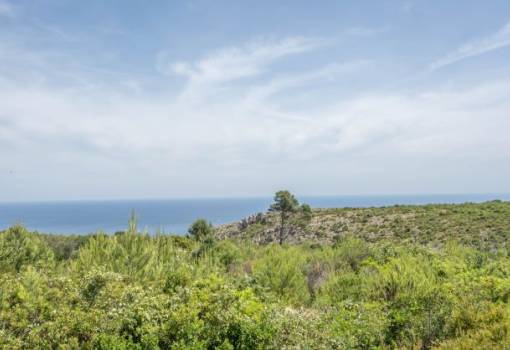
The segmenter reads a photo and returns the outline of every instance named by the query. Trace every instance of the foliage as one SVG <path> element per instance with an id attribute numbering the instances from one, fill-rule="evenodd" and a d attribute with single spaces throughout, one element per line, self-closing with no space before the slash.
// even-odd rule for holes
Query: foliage
<path id="1" fill-rule="evenodd" d="M 262 258 L 257 261 L 253 268 L 253 274 L 256 281 L 261 287 L 266 289 L 271 294 L 291 304 L 301 305 L 306 303 L 309 296 L 307 290 L 306 278 L 304 273 L 304 269 L 306 261 L 305 258 L 298 249 L 288 248 L 273 245 L 268 247 Z"/>
<path id="2" fill-rule="evenodd" d="M 91 236 L 84 236 L 76 235 L 68 236 L 52 234 L 40 234 L 41 237 L 52 250 L 56 261 L 63 261 L 68 260 L 75 257 L 78 252 L 78 249 L 86 243 Z"/>
<path id="3" fill-rule="evenodd" d="M 290 215 L 298 211 L 299 205 L 298 201 L 288 190 L 282 190 L 275 193 L 274 202 L 270 207 L 269 210 L 270 211 L 278 212 L 280 217 L 279 243 L 279 245 L 283 244 L 284 238 L 285 225 L 290 217 Z"/>
<path id="4" fill-rule="evenodd" d="M 302 205 L 301 203 L 300 209 L 302 213 L 304 219 L 307 221 L 311 220 L 312 216 L 313 216 L 311 206 L 305 203 L 303 203 Z"/>
<path id="5" fill-rule="evenodd" d="M 197 219 L 191 226 L 188 231 L 188 234 L 194 239 L 198 241 L 202 241 L 212 236 L 214 230 L 212 224 L 208 222 L 204 219 Z"/>
<path id="6" fill-rule="evenodd" d="M 256 245 L 248 241 L 198 239 L 161 235 L 151 236 L 137 231 L 135 219 L 125 233 L 110 236 L 99 234 L 87 237 L 49 238 L 16 225 L 0 234 L 0 348 L 13 349 L 250 349 L 505 349 L 510 348 L 510 254 L 505 244 L 491 250 L 477 240 L 462 244 L 452 239 L 438 245 L 436 240 L 425 243 L 420 239 L 396 241 L 363 239 L 363 235 L 343 235 L 332 244 Z M 430 230 L 435 230 L 437 222 L 431 218 Z M 506 218 L 493 216 L 497 222 L 505 222 Z"/>
<path id="7" fill-rule="evenodd" d="M 312 241 L 321 244 L 331 244 L 348 236 L 353 236 L 369 242 L 428 244 L 443 246 L 452 240 L 463 245 L 486 251 L 508 248 L 510 244 L 510 202 L 493 201 L 484 203 L 446 204 L 435 204 L 418 206 L 404 205 L 370 208 L 343 208 L 313 209 L 311 217 L 307 218 L 301 209 L 286 222 L 287 232 L 292 230 L 292 234 L 284 237 L 286 243 L 300 243 Z M 272 234 L 281 228 L 279 212 L 266 214 L 264 225 L 255 222 L 241 228 L 238 224 L 221 226 L 216 234 L 223 238 L 250 238 L 255 241 L 266 243 L 270 241 L 279 242 L 279 237 Z"/>
<path id="8" fill-rule="evenodd" d="M 40 236 L 36 234 L 30 234 L 23 226 L 17 225 L 10 228 L 0 235 L 0 272 L 19 272 L 28 266 L 43 268 L 52 264 L 54 258 L 53 253 L 46 243 L 42 240 Z"/>
<path id="9" fill-rule="evenodd" d="M 292 232 L 295 226 L 305 227 L 311 220 L 313 216 L 312 209 L 308 204 L 300 204 L 293 194 L 286 190 L 277 191 L 274 197 L 274 203 L 269 207 L 269 212 L 277 212 L 279 219 L 278 242 L 281 245 L 288 237 Z M 256 220 L 253 222 L 243 222 L 241 229 L 248 232 L 258 231 L 257 230 L 264 229 L 267 222 L 265 217 L 261 226 L 261 220 Z M 289 226 L 294 226 L 291 228 L 287 227 Z"/>

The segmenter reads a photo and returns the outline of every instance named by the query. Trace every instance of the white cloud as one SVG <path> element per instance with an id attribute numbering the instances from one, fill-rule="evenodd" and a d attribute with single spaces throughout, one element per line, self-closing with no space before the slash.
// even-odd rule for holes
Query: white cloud
<path id="1" fill-rule="evenodd" d="M 411 150 L 404 145 L 413 144 L 412 152 L 428 153 L 434 156 L 446 156 L 448 151 L 473 152 L 487 141 L 487 134 L 491 133 L 491 140 L 484 148 L 503 143 L 510 149 L 506 135 L 508 123 L 505 112 L 510 108 L 509 96 L 510 86 L 506 81 L 460 91 L 427 93 L 409 96 L 380 94 L 365 95 L 340 103 L 330 103 L 314 110 L 313 115 L 307 110 L 297 111 L 282 109 L 266 101 L 267 96 L 260 96 L 247 105 L 245 100 L 216 101 L 207 99 L 202 105 L 182 105 L 176 100 L 163 97 L 156 99 L 141 98 L 135 100 L 132 96 L 112 95 L 100 98 L 104 91 L 84 97 L 80 93 L 50 90 L 39 88 L 32 90 L 1 87 L 0 101 L 2 112 L 0 127 L 6 135 L 12 135 L 2 141 L 10 141 L 12 147 L 19 148 L 25 146 L 53 154 L 70 154 L 77 152 L 94 153 L 100 158 L 127 155 L 135 162 L 143 163 L 151 159 L 165 159 L 169 164 L 194 162 L 206 152 L 211 163 L 224 160 L 225 152 L 235 151 L 235 162 L 249 159 L 264 162 L 275 158 L 310 160 L 352 152 L 375 152 L 383 155 L 385 147 L 392 147 L 392 151 L 405 154 Z M 286 89 L 285 81 L 274 81 L 279 89 Z M 427 141 L 431 135 L 435 136 L 432 144 Z"/>
<path id="2" fill-rule="evenodd" d="M 278 182 L 299 183 L 307 173 L 316 173 L 307 186 L 320 183 L 324 192 L 342 192 L 338 179 L 364 169 L 366 185 L 372 183 L 368 176 L 383 167 L 388 178 L 401 176 L 403 169 L 385 164 L 397 159 L 403 163 L 419 160 L 425 177 L 441 159 L 465 157 L 475 164 L 510 158 L 510 142 L 509 137 L 510 83 L 504 80 L 487 82 L 466 88 L 446 90 L 439 85 L 412 94 L 395 91 L 354 93 L 350 99 L 335 95 L 309 103 L 300 102 L 296 90 L 320 91 L 327 85 L 343 84 L 348 86 L 354 77 L 372 66 L 370 61 L 339 62 L 313 67 L 307 72 L 293 73 L 286 69 L 275 75 L 271 65 L 276 60 L 318 49 L 325 42 L 318 39 L 291 38 L 287 40 L 251 43 L 235 48 L 222 49 L 191 62 L 165 66 L 186 78 L 185 87 L 174 93 L 143 94 L 143 86 L 133 83 L 138 93 L 123 89 L 126 80 L 104 86 L 101 74 L 96 71 L 83 71 L 67 65 L 67 73 L 77 78 L 58 85 L 52 81 L 58 69 L 51 60 L 41 59 L 39 53 L 20 48 L 8 55 L 32 58 L 24 64 L 43 77 L 33 82 L 28 75 L 22 80 L 0 71 L 0 155 L 2 167 L 14 170 L 15 176 L 0 175 L 0 193 L 16 200 L 21 183 L 29 187 L 23 191 L 35 197 L 51 196 L 52 192 L 75 197 L 108 197 L 131 196 L 158 194 L 162 196 L 255 194 L 246 190 L 256 183 L 260 191 L 268 191 Z M 182 98 L 191 88 L 194 101 Z M 373 183 L 382 186 L 384 179 Z"/>
<path id="3" fill-rule="evenodd" d="M 466 43 L 453 52 L 438 60 L 432 63 L 429 68 L 432 71 L 465 59 L 471 57 L 476 56 L 510 45 L 510 22 L 509 22 L 495 33 L 486 37 Z"/>
<path id="4" fill-rule="evenodd" d="M 251 42 L 242 47 L 231 47 L 222 49 L 215 52 L 196 62 L 178 62 L 174 63 L 170 62 L 165 62 L 164 53 L 160 56 L 158 66 L 163 73 L 172 73 L 185 76 L 194 84 L 198 84 L 221 83 L 254 76 L 261 73 L 264 68 L 279 58 L 312 50 L 325 44 L 325 40 L 312 38 L 298 37 L 292 37 L 278 41 L 274 41 L 260 40 Z"/>
<path id="5" fill-rule="evenodd" d="M 281 92 L 288 92 L 301 87 L 312 86 L 326 82 L 331 82 L 360 72 L 364 69 L 370 66 L 371 62 L 367 60 L 359 60 L 357 61 L 342 63 L 333 63 L 321 68 L 307 72 L 294 74 L 287 76 L 277 76 L 259 85 L 255 84 L 249 88 L 244 97 L 244 101 L 249 102 L 263 103 L 265 104 L 269 103 L 267 99 Z"/>

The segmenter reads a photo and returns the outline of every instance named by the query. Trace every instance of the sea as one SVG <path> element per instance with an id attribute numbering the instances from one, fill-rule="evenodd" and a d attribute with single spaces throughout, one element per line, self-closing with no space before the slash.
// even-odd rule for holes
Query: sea
<path id="1" fill-rule="evenodd" d="M 134 211 L 138 219 L 138 227 L 152 234 L 159 233 L 185 234 L 192 222 L 199 218 L 203 218 L 215 225 L 238 221 L 252 214 L 266 211 L 272 202 L 272 197 L 262 197 L 260 198 L 229 198 L 183 199 L 119 200 L 50 201 L 44 202 L 0 202 L 0 231 L 15 224 L 22 224 L 30 230 L 44 233 L 63 234 L 90 234 L 100 232 L 111 234 L 126 229 L 131 212 Z M 306 203 L 315 208 L 358 207 L 378 207 L 396 205 L 413 205 L 445 203 L 483 202 L 493 200 L 510 201 L 510 194 L 445 194 L 423 195 L 384 195 L 362 196 L 307 196 L 299 197 L 300 202 Z"/>

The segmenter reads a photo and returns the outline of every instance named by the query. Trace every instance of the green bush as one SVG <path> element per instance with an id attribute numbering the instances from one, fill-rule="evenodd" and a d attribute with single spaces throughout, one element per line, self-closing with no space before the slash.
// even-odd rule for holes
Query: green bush
<path id="1" fill-rule="evenodd" d="M 134 216 L 127 231 L 111 236 L 100 234 L 84 238 L 52 239 L 16 226 L 0 233 L 0 348 L 13 349 L 368 349 L 508 349 L 510 342 L 510 255 L 505 245 L 489 250 L 478 242 L 463 244 L 446 239 L 440 244 L 423 245 L 419 236 L 413 242 L 377 241 L 363 240 L 362 228 L 359 236 L 344 235 L 331 245 L 314 242 L 291 245 L 271 244 L 263 247 L 241 240 L 217 240 L 210 236 L 200 240 L 162 235 L 151 236 L 138 232 Z M 451 217 L 459 222 L 482 222 L 491 217 L 505 223 L 506 204 L 491 204 L 481 209 L 468 206 L 445 211 L 436 205 L 412 209 L 404 207 L 384 209 L 430 221 L 430 226 L 421 229 L 433 231 L 440 221 Z M 386 222 L 377 217 L 378 210 L 353 211 L 374 230 L 385 229 Z M 396 224 L 395 229 L 415 234 Z"/>
<path id="2" fill-rule="evenodd" d="M 212 224 L 208 222 L 204 219 L 197 219 L 190 227 L 188 231 L 189 236 L 198 241 L 202 241 L 212 236 L 212 235 L 214 231 Z"/>
<path id="3" fill-rule="evenodd" d="M 23 226 L 17 225 L 8 229 L 4 232 L 0 234 L 0 272 L 19 272 L 26 267 L 31 266 L 42 269 L 51 267 L 54 262 L 54 256 L 52 251 L 40 236 L 36 234 L 29 233 Z"/>
<path id="4" fill-rule="evenodd" d="M 304 269 L 307 261 L 302 252 L 297 248 L 283 248 L 277 245 L 271 245 L 266 251 L 262 258 L 255 262 L 253 274 L 257 283 L 279 299 L 292 304 L 303 304 L 307 302 L 309 297 Z"/>

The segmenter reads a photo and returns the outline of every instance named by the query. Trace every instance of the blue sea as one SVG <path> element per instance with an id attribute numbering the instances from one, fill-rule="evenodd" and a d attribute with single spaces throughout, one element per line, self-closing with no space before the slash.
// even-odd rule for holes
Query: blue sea
<path id="1" fill-rule="evenodd" d="M 17 223 L 25 225 L 28 229 L 46 233 L 67 234 L 86 234 L 100 231 L 111 233 L 125 229 L 130 214 L 133 209 L 139 220 L 139 229 L 146 229 L 151 233 L 158 232 L 184 234 L 192 222 L 198 218 L 204 218 L 216 225 L 236 221 L 251 214 L 266 211 L 272 201 L 272 197 L 262 198 L 187 199 L 149 200 L 74 201 L 34 202 L 0 203 L 0 230 Z M 319 196 L 299 197 L 300 201 L 317 208 L 352 207 L 376 207 L 400 204 L 416 204 L 479 202 L 498 199 L 510 201 L 510 194 L 463 194 L 461 195 L 389 195 L 367 196 Z"/>

